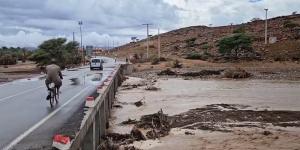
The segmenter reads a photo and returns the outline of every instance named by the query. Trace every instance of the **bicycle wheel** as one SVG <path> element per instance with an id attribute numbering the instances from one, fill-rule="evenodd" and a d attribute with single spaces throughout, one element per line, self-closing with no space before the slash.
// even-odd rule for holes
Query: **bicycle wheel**
<path id="1" fill-rule="evenodd" d="M 56 88 L 55 88 L 54 92 L 55 90 L 54 96 L 55 94 L 55 99 L 56 103 L 58 103 L 59 95 L 59 90 L 60 89 Z"/>
<path id="2" fill-rule="evenodd" d="M 50 103 L 51 108 L 54 106 L 55 94 L 53 89 L 51 89 L 50 92 L 50 101 L 49 99 Z"/>

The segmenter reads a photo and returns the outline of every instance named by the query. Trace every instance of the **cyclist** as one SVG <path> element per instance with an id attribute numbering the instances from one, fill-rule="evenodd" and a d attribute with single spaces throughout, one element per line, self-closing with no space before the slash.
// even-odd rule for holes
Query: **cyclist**
<path id="1" fill-rule="evenodd" d="M 57 65 L 56 64 L 56 59 L 52 58 L 54 59 L 51 59 L 51 64 L 47 66 L 46 67 L 46 75 L 47 73 L 45 83 L 48 90 L 49 92 L 50 90 L 49 84 L 54 83 L 56 88 L 57 88 L 59 92 L 59 89 L 62 85 L 62 80 L 63 78 L 60 67 Z M 47 95 L 47 100 L 51 99 L 50 98 L 50 92 L 48 96 Z"/>

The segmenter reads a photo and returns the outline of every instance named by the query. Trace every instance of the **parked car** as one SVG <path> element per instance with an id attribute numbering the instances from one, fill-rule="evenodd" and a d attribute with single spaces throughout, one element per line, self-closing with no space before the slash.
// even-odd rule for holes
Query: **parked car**
<path id="1" fill-rule="evenodd" d="M 104 63 L 103 59 L 99 58 L 91 58 L 90 63 L 90 70 L 99 69 L 99 70 L 103 70 L 103 61 Z"/>

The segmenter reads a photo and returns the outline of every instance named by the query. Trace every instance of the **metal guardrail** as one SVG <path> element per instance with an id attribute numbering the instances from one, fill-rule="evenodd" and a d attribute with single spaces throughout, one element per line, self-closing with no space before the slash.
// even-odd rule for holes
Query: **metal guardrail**
<path id="1" fill-rule="evenodd" d="M 90 108 L 89 112 L 86 119 L 82 124 L 81 128 L 72 142 L 70 149 L 73 150 L 96 150 L 102 141 L 101 142 L 101 137 L 105 136 L 106 134 L 106 129 L 108 128 L 109 124 L 109 120 L 110 114 L 112 107 L 113 101 L 115 97 L 116 92 L 118 88 L 121 84 L 122 77 L 124 73 L 128 73 L 127 68 L 131 68 L 131 66 L 127 64 L 119 66 L 118 66 L 116 70 L 109 76 L 107 81 L 103 83 L 105 84 L 104 85 L 100 91 L 99 95 L 95 100 L 95 106 L 92 108 Z"/>

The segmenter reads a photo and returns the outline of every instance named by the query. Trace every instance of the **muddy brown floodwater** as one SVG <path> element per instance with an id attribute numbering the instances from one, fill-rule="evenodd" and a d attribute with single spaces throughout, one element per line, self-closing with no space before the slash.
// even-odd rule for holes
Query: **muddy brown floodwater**
<path id="1" fill-rule="evenodd" d="M 183 149 L 181 150 L 200 149 L 300 149 L 300 82 L 296 81 L 243 80 L 187 80 L 175 78 L 169 79 L 158 79 L 157 82 L 152 82 L 158 90 L 151 91 L 147 90 L 149 82 L 143 79 L 131 77 L 124 82 L 117 95 L 117 100 L 112 114 L 110 132 L 122 134 L 130 134 L 135 123 L 143 116 L 155 113 L 161 110 L 168 115 L 171 129 L 168 130 L 168 134 L 155 139 L 151 139 L 135 141 L 128 144 L 138 149 L 153 149 L 158 150 L 171 149 Z M 136 107 L 135 102 L 141 102 L 142 106 Z M 125 125 L 121 123 L 125 121 L 133 122 Z M 145 130 L 141 130 L 146 135 Z"/>

